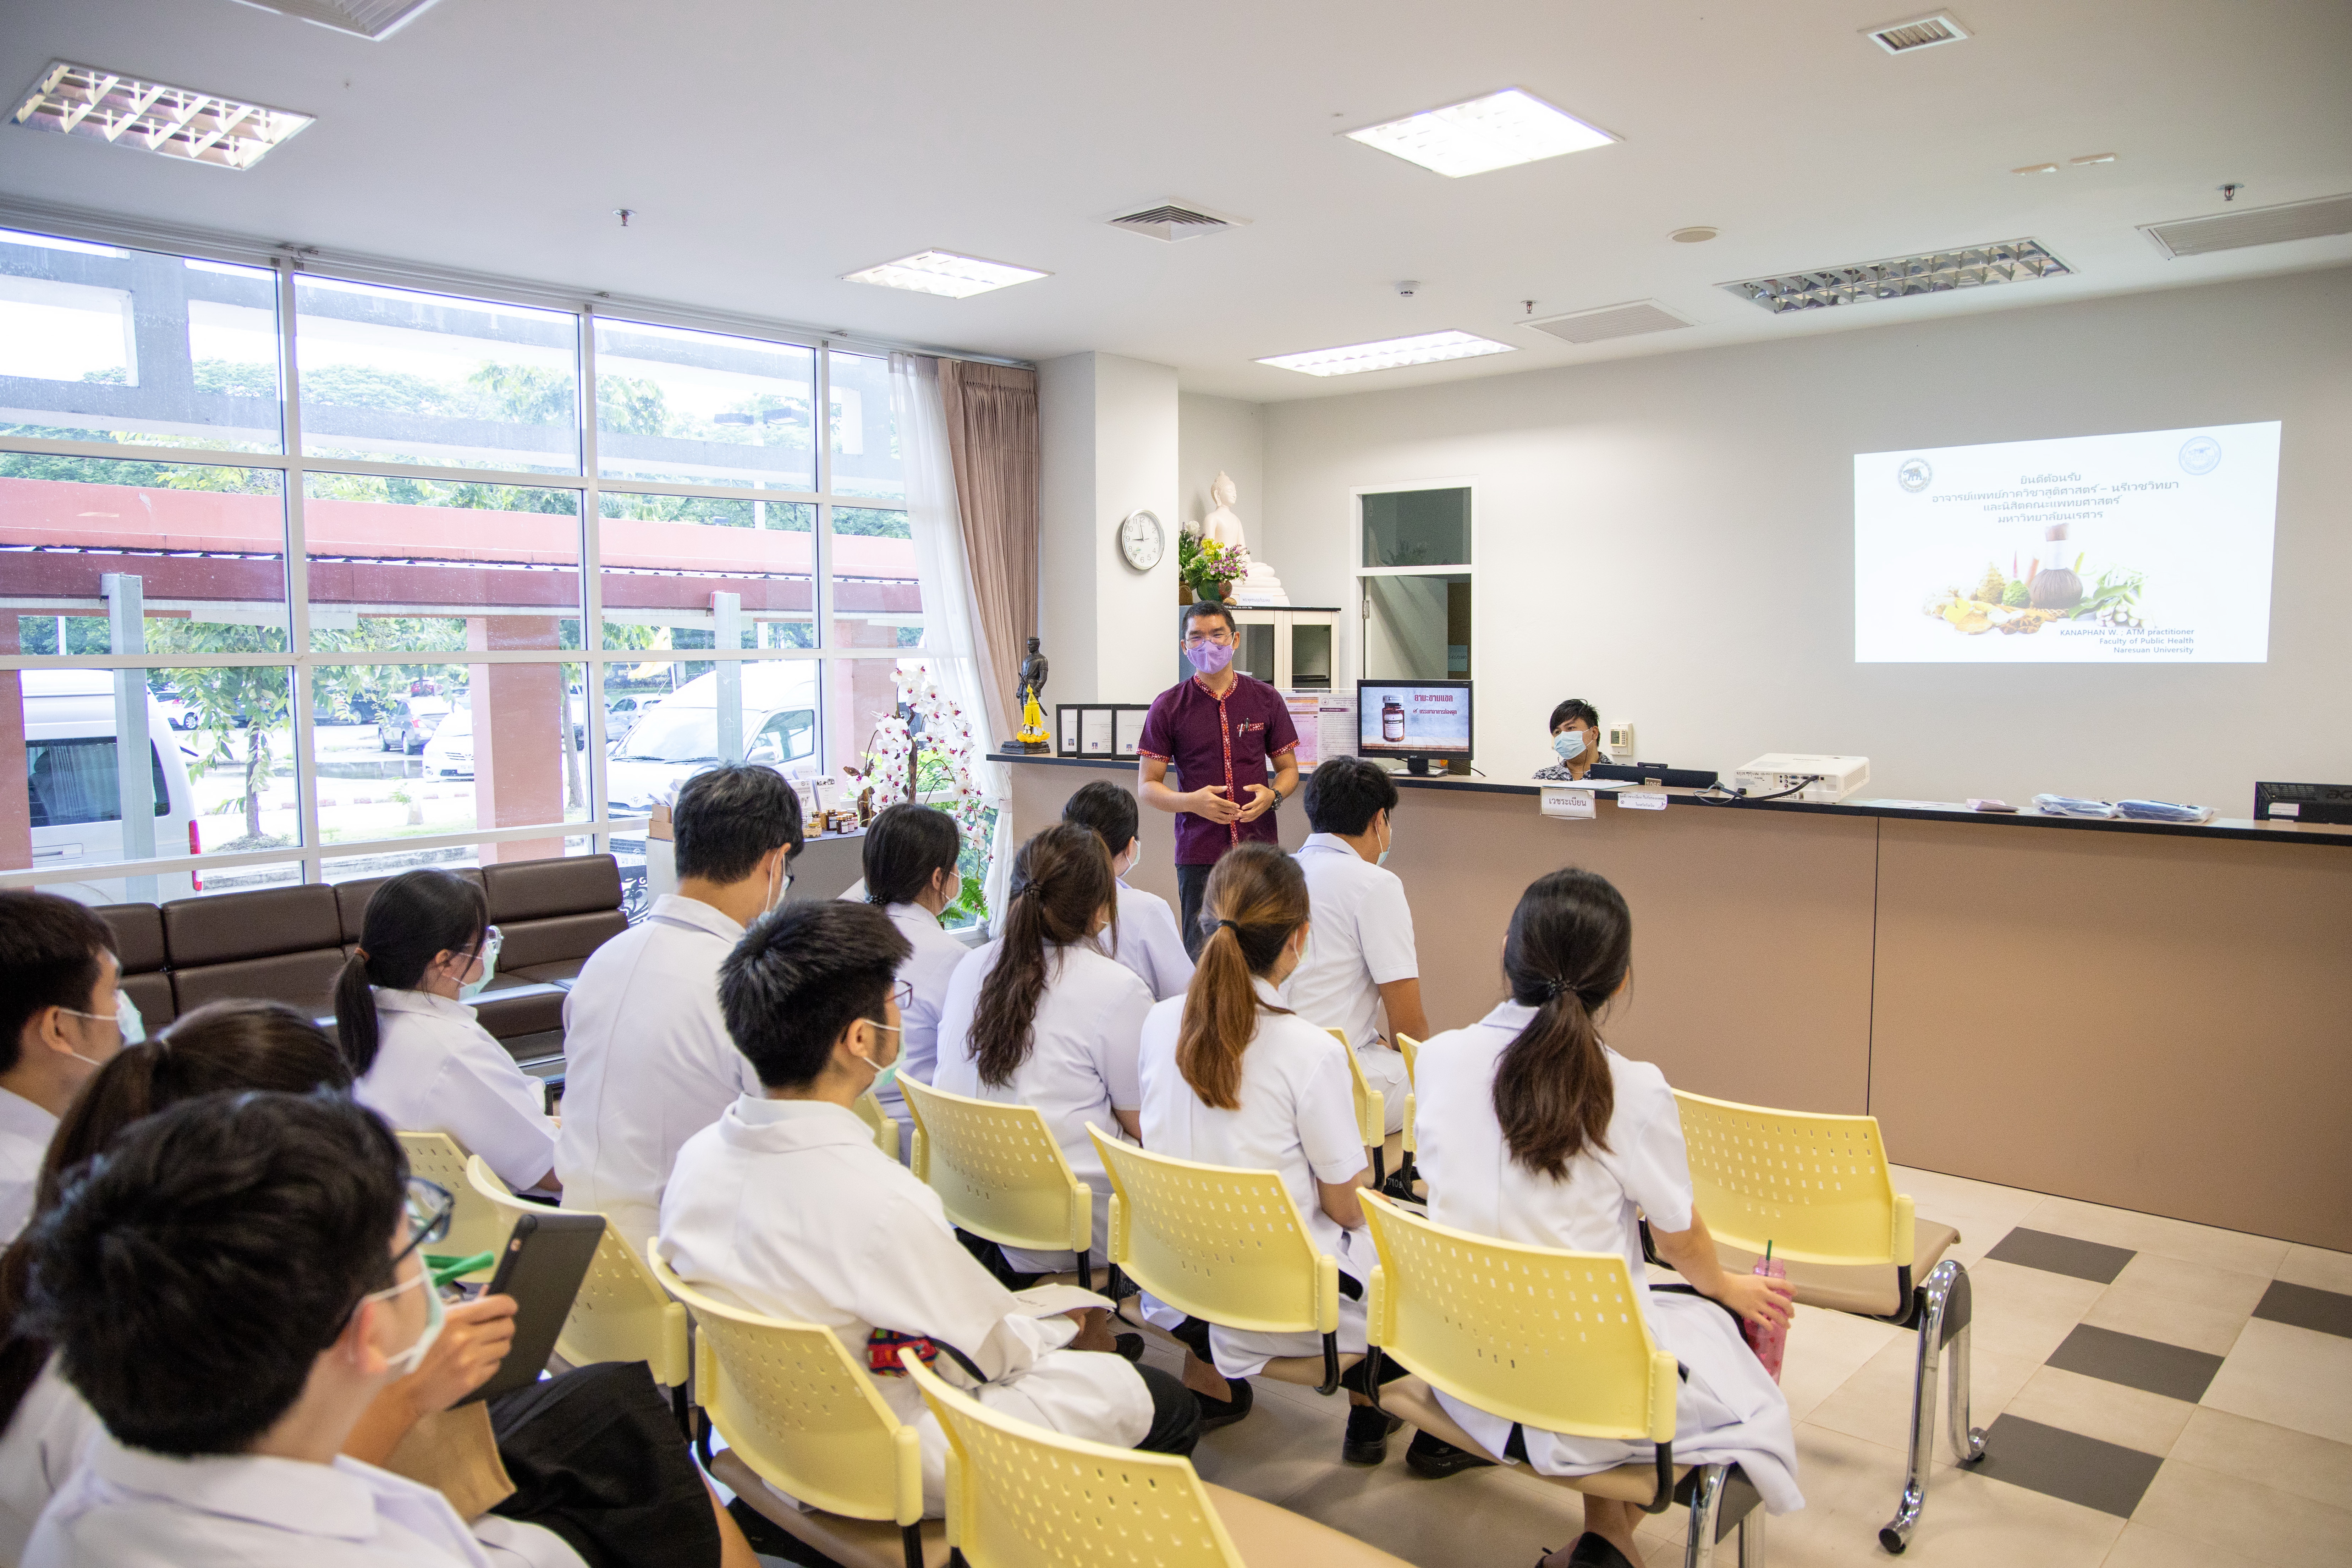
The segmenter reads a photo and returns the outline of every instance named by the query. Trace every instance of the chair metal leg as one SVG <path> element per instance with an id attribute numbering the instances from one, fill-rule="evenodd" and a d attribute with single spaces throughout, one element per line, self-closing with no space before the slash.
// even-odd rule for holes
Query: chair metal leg
<path id="1" fill-rule="evenodd" d="M 1721 1465 L 1706 1465 L 1692 1479 L 1684 1568 L 1713 1568 L 1719 1515 L 1724 1498 L 1727 1467 Z"/>
<path id="2" fill-rule="evenodd" d="M 924 1568 L 924 1557 L 919 1523 L 901 1526 L 903 1554 L 905 1568 Z"/>
<path id="3" fill-rule="evenodd" d="M 1339 1364 L 1339 1354 L 1336 1332 L 1322 1335 L 1325 1374 L 1322 1384 L 1316 1389 L 1319 1395 L 1328 1396 L 1337 1392 L 1340 1385 L 1341 1371 Z"/>
<path id="4" fill-rule="evenodd" d="M 1938 1375 L 1946 1345 L 1953 1347 L 1952 1434 L 1957 1458 L 1969 1463 L 1983 1455 L 1983 1434 L 1967 1426 L 1967 1336 L 1972 1315 L 1972 1294 L 1966 1272 L 1956 1259 L 1941 1261 L 1918 1289 L 1919 1310 L 1916 1315 L 1919 1334 L 1906 1483 L 1895 1516 L 1879 1532 L 1880 1545 L 1891 1554 L 1905 1552 L 1924 1507 L 1933 1459 Z"/>
<path id="5" fill-rule="evenodd" d="M 684 1438 L 690 1442 L 694 1434 L 693 1408 L 687 1385 L 682 1383 L 669 1390 L 673 1414 Z"/>
<path id="6" fill-rule="evenodd" d="M 1385 1161 L 1383 1145 L 1376 1143 L 1369 1146 L 1373 1172 L 1373 1189 L 1378 1192 L 1385 1184 Z"/>
<path id="7" fill-rule="evenodd" d="M 1738 1568 L 1764 1568 L 1766 1556 L 1766 1534 L 1768 1513 L 1763 1508 L 1758 1507 L 1750 1511 L 1738 1526 Z"/>

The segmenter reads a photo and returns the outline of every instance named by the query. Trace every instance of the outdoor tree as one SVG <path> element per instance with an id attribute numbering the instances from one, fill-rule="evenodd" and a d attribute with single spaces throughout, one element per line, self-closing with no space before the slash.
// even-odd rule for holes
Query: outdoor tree
<path id="1" fill-rule="evenodd" d="M 290 702 L 287 670 L 278 665 L 191 668 L 176 672 L 176 688 L 209 742 L 191 771 L 201 774 L 221 765 L 236 766 L 236 740 L 241 723 L 245 750 L 242 795 L 227 804 L 243 806 L 249 847 L 265 842 L 260 822 L 261 801 L 273 770 L 272 738 L 277 728 L 287 721 Z M 163 619 L 147 623 L 148 650 L 157 654 L 283 652 L 283 634 L 273 627 Z"/>

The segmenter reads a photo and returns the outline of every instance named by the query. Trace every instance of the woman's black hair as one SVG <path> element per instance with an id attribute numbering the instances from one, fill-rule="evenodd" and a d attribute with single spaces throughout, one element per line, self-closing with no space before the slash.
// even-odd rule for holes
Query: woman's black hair
<path id="1" fill-rule="evenodd" d="M 479 950 L 488 926 L 487 897 L 476 880 L 437 868 L 422 868 L 397 875 L 380 885 L 369 899 L 362 917 L 361 941 L 336 980 L 334 997 L 339 1039 L 354 1079 L 363 1078 L 373 1066 L 379 1045 L 379 1028 L 372 985 L 401 990 L 415 990 L 440 952 L 468 953 Z"/>
<path id="2" fill-rule="evenodd" d="M 934 873 L 956 871 L 962 846 L 961 833 L 953 818 L 931 806 L 899 802 L 884 808 L 868 826 L 862 847 L 866 901 L 878 906 L 910 903 L 931 887 Z"/>
<path id="3" fill-rule="evenodd" d="M 1542 877 L 1527 889 L 1511 916 L 1502 963 L 1514 1002 L 1536 1008 L 1535 1016 L 1502 1053 L 1492 1086 L 1492 1105 L 1514 1162 L 1538 1173 L 1562 1180 L 1571 1159 L 1586 1150 L 1607 1151 L 1606 1134 L 1613 1111 L 1613 1080 L 1595 1017 L 1622 984 L 1630 968 L 1631 918 L 1623 898 L 1607 879 L 1593 872 L 1570 868 Z"/>
<path id="4" fill-rule="evenodd" d="M 1078 788 L 1065 804 L 1061 820 L 1090 827 L 1101 837 L 1114 860 L 1134 842 L 1139 831 L 1139 813 L 1134 794 L 1119 784 L 1107 780 L 1095 780 Z"/>
<path id="5" fill-rule="evenodd" d="M 1051 978 L 1050 948 L 1086 941 L 1094 931 L 1094 920 L 1108 910 L 1113 916 L 1104 951 L 1116 951 L 1116 886 L 1109 853 L 1093 829 L 1066 821 L 1039 832 L 1020 848 L 1013 861 L 995 963 L 981 985 L 971 1026 L 971 1048 L 982 1083 L 994 1087 L 1006 1086 L 1032 1054 L 1035 1012 Z"/>

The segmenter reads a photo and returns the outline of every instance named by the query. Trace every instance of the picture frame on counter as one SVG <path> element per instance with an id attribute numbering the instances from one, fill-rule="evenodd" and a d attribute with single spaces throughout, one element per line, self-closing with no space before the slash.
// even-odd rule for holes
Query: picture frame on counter
<path id="1" fill-rule="evenodd" d="M 1114 760 L 1137 760 L 1139 744 L 1149 705 L 1115 703 L 1061 704 L 1056 708 L 1055 756 L 1069 758 L 1094 757 Z"/>

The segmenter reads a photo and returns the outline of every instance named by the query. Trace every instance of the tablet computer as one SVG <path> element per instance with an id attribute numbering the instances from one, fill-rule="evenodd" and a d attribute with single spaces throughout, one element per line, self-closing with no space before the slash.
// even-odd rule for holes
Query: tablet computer
<path id="1" fill-rule="evenodd" d="M 492 1398 L 536 1382 L 545 1369 L 606 1225 L 603 1215 L 550 1210 L 520 1215 L 501 1252 L 497 1270 L 485 1293 L 510 1295 L 518 1301 L 514 1340 L 492 1377 L 459 1404 Z"/>

